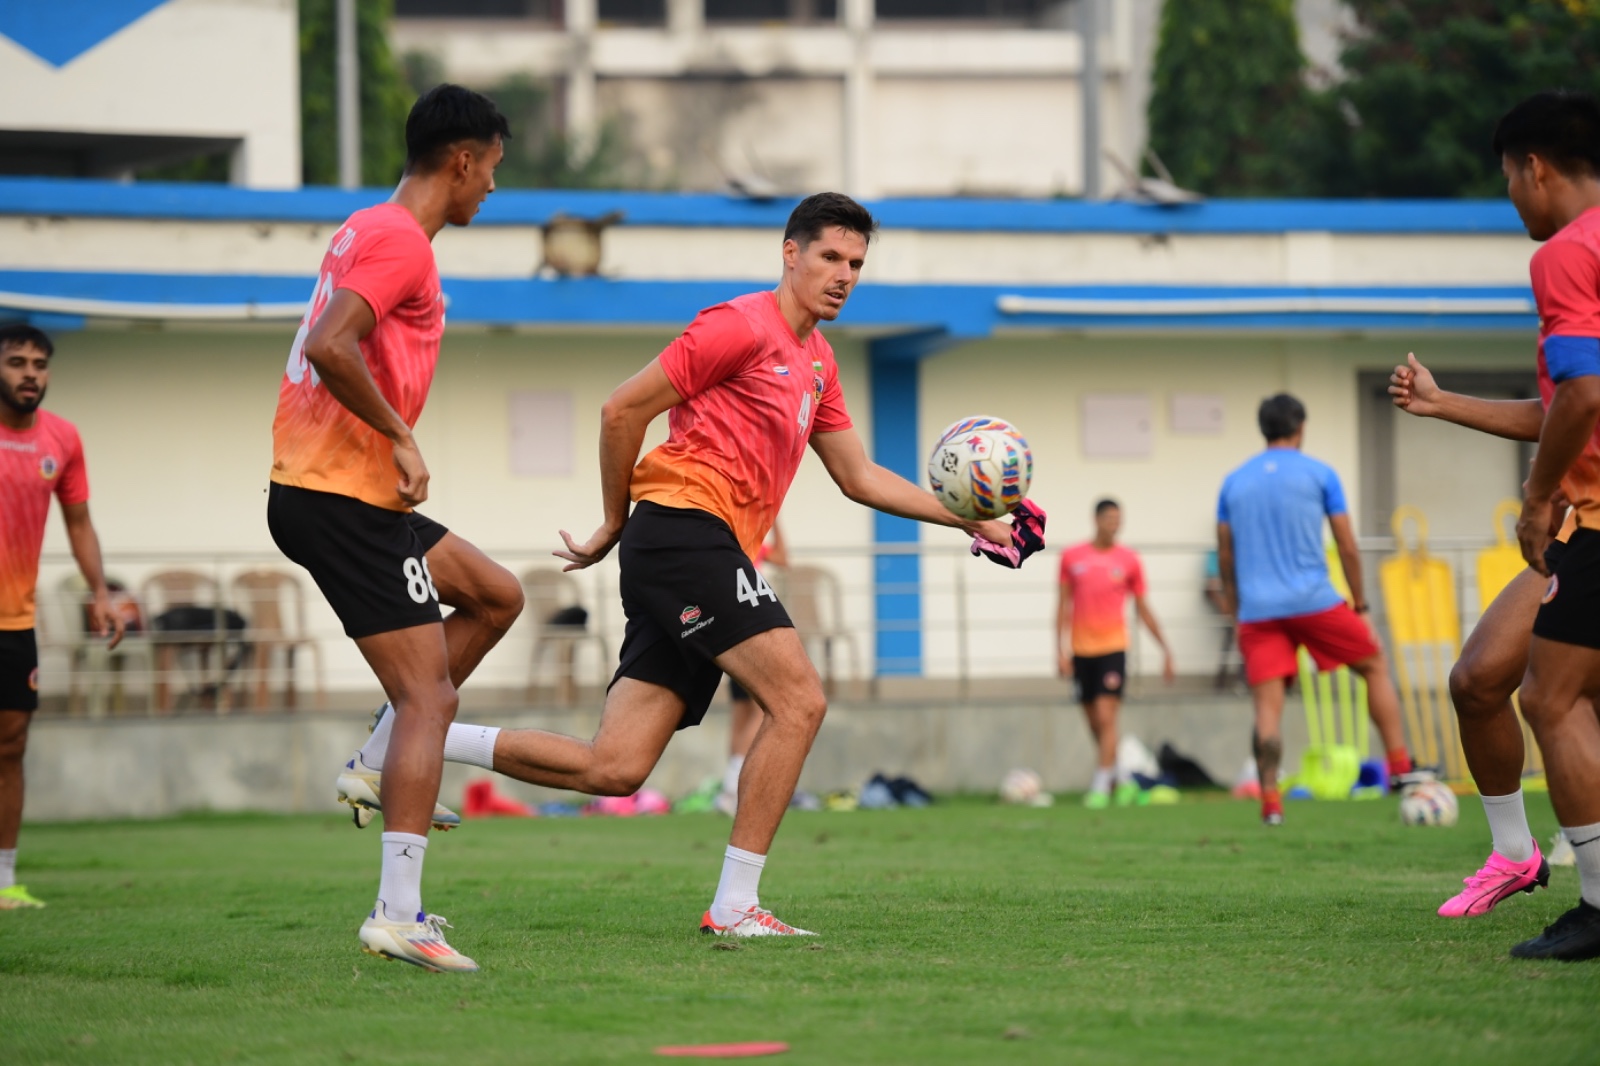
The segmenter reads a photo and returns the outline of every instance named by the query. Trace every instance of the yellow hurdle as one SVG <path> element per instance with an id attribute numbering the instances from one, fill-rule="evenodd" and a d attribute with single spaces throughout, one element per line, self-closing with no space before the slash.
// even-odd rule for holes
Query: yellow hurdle
<path id="1" fill-rule="evenodd" d="M 1508 498 L 1496 505 L 1494 512 L 1495 545 L 1480 552 L 1476 560 L 1480 609 L 1485 611 L 1502 590 L 1526 568 L 1519 546 L 1506 529 L 1514 527 L 1521 510 L 1520 501 Z M 1515 693 L 1512 699 L 1524 737 L 1525 756 L 1524 775 L 1536 775 L 1536 779 L 1525 783 L 1526 787 L 1537 789 L 1542 786 L 1544 769 L 1541 752 L 1526 721 L 1522 717 Z"/>
<path id="2" fill-rule="evenodd" d="M 1467 776 L 1453 709 L 1448 698 L 1448 676 L 1461 648 L 1460 624 L 1452 571 L 1447 561 L 1429 556 L 1426 546 L 1427 526 L 1425 515 L 1414 507 L 1400 507 L 1394 513 L 1391 524 L 1399 551 L 1380 564 L 1380 581 L 1393 646 L 1392 653 L 1412 752 L 1422 764 L 1441 767 L 1449 781 L 1464 780 Z M 1408 546 L 1405 527 L 1409 522 L 1415 531 L 1415 548 Z"/>

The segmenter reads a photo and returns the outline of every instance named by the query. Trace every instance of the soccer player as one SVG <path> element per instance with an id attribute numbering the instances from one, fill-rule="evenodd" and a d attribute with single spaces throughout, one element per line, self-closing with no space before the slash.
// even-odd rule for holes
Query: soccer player
<path id="1" fill-rule="evenodd" d="M 1511 700 L 1527 668 L 1529 639 L 1549 579 L 1530 567 L 1513 579 L 1487 607 L 1468 638 L 1450 676 L 1451 699 L 1457 715 L 1462 747 L 1484 808 L 1492 839 L 1492 852 L 1480 870 L 1463 880 L 1465 888 L 1440 906 L 1439 914 L 1448 918 L 1485 915 L 1505 898 L 1549 884 L 1549 865 L 1534 840 L 1526 818 L 1521 779 L 1525 758 L 1524 741 Z M 1537 442 L 1544 418 L 1543 402 L 1539 399 L 1491 401 L 1441 390 L 1430 371 L 1411 353 L 1406 365 L 1395 367 L 1389 390 L 1397 407 L 1413 415 L 1436 418 L 1511 440 Z M 1548 551 L 1553 562 L 1564 548 L 1567 530 Z"/>
<path id="2" fill-rule="evenodd" d="M 716 810 L 731 816 L 736 815 L 739 781 L 745 759 L 761 722 L 761 712 L 752 696 L 734 679 L 730 678 L 730 720 L 729 755 L 725 768 L 722 787 L 715 801 Z M 762 544 L 754 560 L 757 568 L 767 567 L 784 568 L 788 562 L 786 547 L 779 525 L 774 521 L 768 538 Z"/>
<path id="3" fill-rule="evenodd" d="M 457 86 L 440 85 L 417 100 L 406 122 L 407 164 L 390 201 L 355 213 L 334 233 L 280 386 L 268 511 L 271 535 L 287 557 L 307 569 L 376 675 L 395 712 L 381 715 L 372 739 L 338 778 L 344 801 L 378 809 L 380 781 L 385 822 L 379 897 L 358 935 L 365 951 L 437 971 L 470 971 L 478 966 L 445 942 L 444 921 L 421 906 L 421 876 L 430 822 L 447 828 L 456 816 L 436 807 L 447 729 L 457 711 L 457 688 L 513 623 L 523 604 L 517 580 L 465 541 L 413 509 L 428 497 L 429 473 L 412 432 L 433 379 L 444 322 L 444 302 L 430 241 L 448 224 L 467 226 L 491 191 L 509 127 L 490 99 Z M 441 621 L 440 602 L 456 609 Z"/>
<path id="4" fill-rule="evenodd" d="M 1513 957 L 1575 960 L 1600 957 L 1600 726 L 1591 703 L 1600 692 L 1600 429 L 1600 145 L 1600 103 L 1587 94 L 1546 91 L 1521 102 L 1502 118 L 1492 143 L 1507 179 L 1508 194 L 1531 238 L 1543 243 L 1530 260 L 1530 273 L 1540 321 L 1538 379 L 1545 410 L 1517 531 L 1524 559 L 1549 581 L 1533 623 L 1521 693 L 1522 708 L 1543 754 L 1552 805 L 1573 852 L 1580 877 L 1580 902 L 1541 933 L 1511 948 Z M 1577 526 L 1563 550 L 1549 551 L 1567 503 L 1575 510 Z"/>
<path id="5" fill-rule="evenodd" d="M 483 745 L 475 764 L 534 784 L 595 794 L 629 795 L 645 780 L 675 731 L 700 722 L 726 671 L 753 696 L 763 715 L 740 775 L 738 804 L 716 894 L 699 925 L 703 932 L 734 936 L 808 935 L 761 908 L 758 888 L 765 860 L 827 706 L 820 679 L 777 596 L 751 562 L 774 520 L 808 443 L 847 498 L 888 513 L 966 531 L 978 538 L 974 548 L 1010 546 L 1011 566 L 1043 546 L 1041 521 L 973 522 L 956 518 L 929 493 L 869 460 L 847 412 L 831 347 L 816 327 L 837 317 L 859 278 L 877 222 L 861 205 L 838 193 L 822 193 L 803 200 L 790 216 L 782 241 L 782 276 L 775 290 L 751 293 L 705 310 L 650 364 L 615 390 L 602 409 L 601 470 L 604 521 L 583 543 L 562 531 L 568 570 L 591 566 L 617 547 L 627 631 L 598 731 L 591 742 L 536 730 L 507 731 L 457 724 L 451 732 Z M 669 439 L 635 463 L 650 420 L 669 410 Z"/>
<path id="6" fill-rule="evenodd" d="M 91 628 L 115 648 L 124 634 L 124 621 L 113 608 L 104 576 L 99 540 L 88 513 L 89 488 L 82 446 L 75 426 L 41 407 L 48 388 L 53 345 L 46 333 L 27 325 L 0 326 L 0 909 L 38 908 L 45 905 L 16 880 L 17 849 L 24 802 L 24 758 L 32 715 L 38 705 L 38 653 L 34 629 L 36 589 L 40 556 L 51 497 L 58 499 L 75 561 L 92 594 L 87 609 Z"/>
<path id="7" fill-rule="evenodd" d="M 1136 552 L 1116 542 L 1123 515 L 1118 502 L 1102 498 L 1094 508 L 1094 539 L 1065 549 L 1061 559 L 1057 624 L 1059 673 L 1075 678 L 1081 703 L 1098 751 L 1097 768 L 1083 804 L 1092 810 L 1108 807 L 1114 783 L 1118 806 L 1133 804 L 1140 790 L 1130 777 L 1117 773 L 1118 715 L 1126 672 L 1126 597 L 1133 595 L 1136 613 L 1163 651 L 1163 679 L 1170 685 L 1175 677 L 1175 660 L 1145 597 L 1146 586 L 1142 563 Z"/>
<path id="8" fill-rule="evenodd" d="M 1307 411 L 1295 397 L 1280 393 L 1261 402 L 1257 420 L 1268 447 L 1227 476 L 1218 502 L 1218 556 L 1225 597 L 1238 623 L 1238 640 L 1255 709 L 1254 751 L 1261 789 L 1263 823 L 1270 826 L 1284 822 L 1276 776 L 1282 759 L 1281 720 L 1287 680 L 1298 672 L 1297 647 L 1305 646 L 1320 670 L 1346 665 L 1368 683 L 1369 713 L 1384 743 L 1390 777 L 1398 777 L 1414 769 L 1401 730 L 1398 694 L 1388 674 L 1387 662 L 1367 619 L 1359 553 L 1340 481 L 1332 468 L 1301 453 Z M 1330 581 L 1322 534 L 1324 518 L 1331 529 L 1353 602 L 1345 603 Z"/>

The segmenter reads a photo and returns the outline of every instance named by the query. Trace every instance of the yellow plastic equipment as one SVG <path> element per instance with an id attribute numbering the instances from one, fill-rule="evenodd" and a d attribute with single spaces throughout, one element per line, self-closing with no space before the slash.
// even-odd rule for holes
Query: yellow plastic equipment
<path id="1" fill-rule="evenodd" d="M 1497 503 L 1494 512 L 1495 545 L 1480 552 L 1476 560 L 1480 610 L 1486 610 L 1503 589 L 1525 569 L 1527 564 L 1514 537 L 1506 531 L 1513 528 L 1521 510 L 1520 501 L 1508 498 Z M 1542 754 L 1526 721 L 1522 717 L 1515 693 L 1512 698 L 1523 733 L 1525 753 L 1524 776 L 1532 779 L 1524 782 L 1525 789 L 1540 790 L 1544 787 Z"/>
<path id="2" fill-rule="evenodd" d="M 1441 767 L 1447 780 L 1460 781 L 1467 776 L 1453 709 L 1448 698 L 1448 676 L 1461 648 L 1460 624 L 1452 569 L 1447 561 L 1430 556 L 1426 549 L 1427 523 L 1424 514 L 1414 507 L 1400 507 L 1393 513 L 1392 528 L 1399 551 L 1380 564 L 1380 580 L 1393 647 L 1392 652 L 1412 754 L 1424 765 Z M 1415 547 L 1408 546 L 1405 527 L 1409 522 L 1414 529 Z"/>
<path id="3" fill-rule="evenodd" d="M 1303 786 L 1317 799 L 1350 799 L 1360 776 L 1360 767 L 1369 743 L 1366 684 L 1345 666 L 1331 672 L 1318 672 L 1308 651 L 1303 647 L 1298 650 L 1300 684 L 1308 728 L 1309 748 L 1302 754 L 1299 770 L 1286 785 Z"/>

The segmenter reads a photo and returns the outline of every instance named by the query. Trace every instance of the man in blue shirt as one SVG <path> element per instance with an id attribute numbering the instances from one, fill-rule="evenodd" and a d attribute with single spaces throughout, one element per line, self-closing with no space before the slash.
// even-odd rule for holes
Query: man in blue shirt
<path id="1" fill-rule="evenodd" d="M 1332 468 L 1301 453 L 1306 411 L 1294 396 L 1279 394 L 1262 401 L 1257 418 L 1268 448 L 1227 475 L 1218 502 L 1218 558 L 1225 599 L 1238 620 L 1238 640 L 1255 709 L 1254 751 L 1261 787 L 1263 823 L 1281 825 L 1283 817 L 1276 776 L 1282 758 L 1281 719 L 1287 680 L 1298 672 L 1296 649 L 1304 645 L 1321 671 L 1347 665 L 1367 682 L 1370 714 L 1385 746 L 1390 775 L 1408 773 L 1413 767 L 1402 733 L 1398 695 L 1390 679 L 1385 657 L 1367 621 L 1359 553 L 1340 481 Z M 1347 604 L 1331 583 L 1323 543 L 1323 518 L 1327 518 L 1354 602 Z"/>

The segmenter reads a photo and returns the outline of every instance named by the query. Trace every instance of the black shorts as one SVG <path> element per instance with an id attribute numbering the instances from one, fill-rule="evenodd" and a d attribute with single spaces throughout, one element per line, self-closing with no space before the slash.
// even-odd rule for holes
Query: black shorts
<path id="1" fill-rule="evenodd" d="M 391 511 L 347 496 L 270 483 L 267 524 L 280 551 L 309 572 L 352 639 L 442 621 L 442 614 L 425 555 L 449 532 L 443 525 L 414 512 Z"/>
<path id="2" fill-rule="evenodd" d="M 704 511 L 664 507 L 644 500 L 636 505 L 619 542 L 620 592 L 627 623 L 617 671 L 611 684 L 625 677 L 667 687 L 683 699 L 686 707 L 678 729 L 700 724 L 724 676 L 713 658 L 751 637 L 774 628 L 792 627 L 790 617 L 724 521 Z"/>
<path id="3" fill-rule="evenodd" d="M 1124 687 L 1127 653 L 1120 651 L 1100 656 L 1073 658 L 1073 667 L 1080 702 L 1087 704 L 1104 695 L 1120 697 Z"/>
<path id="4" fill-rule="evenodd" d="M 38 706 L 38 655 L 35 630 L 0 631 L 0 710 L 35 711 Z"/>
<path id="5" fill-rule="evenodd" d="M 1534 635 L 1547 640 L 1591 648 L 1600 649 L 1600 531 L 1586 528 L 1575 529 L 1567 544 L 1553 543 L 1544 557 L 1552 575 L 1533 627 Z"/>

